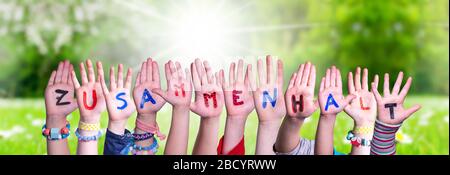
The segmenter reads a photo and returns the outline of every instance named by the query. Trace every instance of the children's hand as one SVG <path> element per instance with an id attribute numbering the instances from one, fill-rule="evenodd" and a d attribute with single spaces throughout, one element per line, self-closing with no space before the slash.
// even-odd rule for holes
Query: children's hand
<path id="1" fill-rule="evenodd" d="M 341 112 L 348 103 L 356 97 L 351 94 L 344 98 L 342 91 L 342 81 L 340 72 L 341 71 L 334 66 L 331 69 L 327 69 L 326 76 L 322 78 L 319 93 L 319 103 L 321 111 L 321 116 L 334 116 Z"/>
<path id="2" fill-rule="evenodd" d="M 298 70 L 298 72 L 293 74 L 290 80 L 288 88 L 286 91 L 285 96 L 287 115 L 294 118 L 305 118 L 311 116 L 314 111 L 318 108 L 318 103 L 314 101 L 314 93 L 316 73 L 315 66 L 308 62 L 305 64 L 301 64 Z"/>
<path id="3" fill-rule="evenodd" d="M 219 76 L 217 72 L 214 77 L 210 66 L 207 61 L 203 61 L 203 65 L 199 59 L 195 59 L 195 64 L 193 62 L 191 65 L 192 76 L 195 92 L 195 102 L 191 103 L 190 108 L 193 112 L 202 117 L 219 117 L 222 111 L 224 103 L 223 90 L 222 92 Z"/>
<path id="4" fill-rule="evenodd" d="M 162 97 L 166 101 L 174 106 L 174 108 L 184 108 L 188 109 L 191 102 L 192 90 L 190 75 L 189 71 L 190 70 L 186 69 L 184 74 L 179 62 L 176 62 L 176 68 L 172 60 L 165 64 L 165 74 L 167 82 L 167 91 L 162 91 L 161 88 L 156 88 L 151 90 Z"/>
<path id="5" fill-rule="evenodd" d="M 421 108 L 421 106 L 416 104 L 412 107 L 406 110 L 403 105 L 406 96 L 408 92 L 411 85 L 412 79 L 413 78 L 409 77 L 406 83 L 400 92 L 403 76 L 403 72 L 399 72 L 396 82 L 393 88 L 391 93 L 389 88 L 389 74 L 386 73 L 384 77 L 384 98 L 380 95 L 377 89 L 378 85 L 378 82 L 372 82 L 372 90 L 378 105 L 378 120 L 384 123 L 389 124 L 395 125 L 400 124 L 406 119 Z"/>
<path id="6" fill-rule="evenodd" d="M 224 93 L 226 110 L 229 117 L 241 117 L 245 118 L 253 111 L 254 107 L 253 97 L 250 89 L 249 78 L 249 71 L 251 71 L 251 64 L 247 65 L 247 70 L 245 76 L 245 80 L 243 74 L 243 59 L 239 59 L 238 65 L 237 76 L 235 73 L 235 63 L 230 64 L 229 78 L 229 82 L 226 82 L 223 71 L 219 72 L 220 79 Z"/>
<path id="7" fill-rule="evenodd" d="M 80 70 L 82 81 L 82 85 L 80 86 L 79 82 L 76 77 L 75 71 L 72 71 L 72 78 L 76 91 L 75 91 L 80 112 L 80 117 L 81 121 L 88 123 L 98 123 L 100 119 L 100 114 L 106 109 L 105 103 L 104 94 L 103 96 L 101 85 L 98 78 L 96 81 L 93 66 L 91 60 L 87 60 L 86 64 L 88 68 L 88 75 L 85 70 L 84 63 L 80 63 Z"/>
<path id="8" fill-rule="evenodd" d="M 45 99 L 47 119 L 47 123 L 53 121 L 60 122 L 65 124 L 66 116 L 73 112 L 78 106 L 75 98 L 74 97 L 74 87 L 71 76 L 70 72 L 73 71 L 73 67 L 67 60 L 63 62 L 60 62 L 56 71 L 53 71 L 47 85 L 45 92 Z"/>
<path id="9" fill-rule="evenodd" d="M 146 116 L 150 115 L 152 116 L 163 107 L 166 102 L 161 96 L 157 94 L 152 91 L 154 89 L 161 89 L 160 82 L 160 78 L 158 64 L 150 58 L 142 64 L 141 69 L 137 76 L 133 93 L 134 101 L 137 108 L 138 116 Z"/>
<path id="10" fill-rule="evenodd" d="M 115 67 L 111 66 L 110 71 L 110 89 L 109 91 L 105 81 L 103 68 L 101 62 L 97 62 L 98 71 L 104 96 L 106 100 L 107 108 L 110 122 L 117 122 L 126 123 L 127 120 L 135 110 L 135 106 L 132 103 L 130 92 L 132 77 L 132 72 L 131 68 L 128 69 L 125 81 L 125 85 L 123 78 L 123 65 L 121 64 L 118 65 L 118 72 L 117 83 L 114 74 L 114 68 Z"/>
<path id="11" fill-rule="evenodd" d="M 276 79 L 275 81 L 272 65 L 272 59 L 270 55 L 266 57 L 266 71 L 264 72 L 263 68 L 263 64 L 261 59 L 258 60 L 257 65 L 258 72 L 259 82 L 258 86 L 257 86 L 250 69 L 249 73 L 250 84 L 253 91 L 253 96 L 256 108 L 260 123 L 278 121 L 286 114 L 286 110 L 285 105 L 283 94 L 283 64 L 281 60 L 277 60 L 277 68 Z"/>
<path id="12" fill-rule="evenodd" d="M 349 72 L 348 77 L 348 86 L 349 94 L 356 96 L 344 109 L 347 114 L 355 120 L 355 124 L 361 126 L 365 125 L 372 126 L 375 122 L 377 110 L 376 101 L 373 93 L 369 91 L 368 82 L 368 72 L 367 68 L 364 68 L 363 73 L 362 80 L 361 84 L 361 68 L 358 67 L 354 79 L 352 72 Z M 378 83 L 378 76 L 375 76 L 374 82 Z"/>

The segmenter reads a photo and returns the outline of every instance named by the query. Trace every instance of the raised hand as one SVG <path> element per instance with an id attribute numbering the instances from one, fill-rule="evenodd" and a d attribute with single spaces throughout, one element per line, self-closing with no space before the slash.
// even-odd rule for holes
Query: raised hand
<path id="1" fill-rule="evenodd" d="M 348 77 L 348 90 L 350 94 L 354 95 L 355 97 L 344 109 L 347 114 L 354 120 L 357 126 L 365 126 L 365 125 L 373 127 L 376 117 L 377 111 L 377 107 L 375 98 L 373 94 L 369 89 L 368 84 L 368 69 L 364 67 L 362 78 L 362 83 L 361 80 L 361 67 L 357 67 L 354 79 L 352 72 L 349 72 Z M 378 76 L 375 76 L 374 82 L 378 83 Z"/>
<path id="2" fill-rule="evenodd" d="M 84 63 L 80 63 L 80 70 L 82 81 L 81 87 L 74 71 L 71 72 L 72 76 L 73 83 L 75 87 L 76 91 L 75 91 L 80 112 L 80 121 L 87 123 L 98 123 L 100 119 L 100 114 L 106 109 L 105 103 L 104 94 L 103 96 L 101 85 L 98 78 L 96 80 L 93 66 L 91 60 L 87 59 L 86 63 L 88 70 L 88 75 L 85 70 Z"/>
<path id="3" fill-rule="evenodd" d="M 319 103 L 321 111 L 321 117 L 331 116 L 335 116 L 345 108 L 349 102 L 355 98 L 355 96 L 351 94 L 344 98 L 342 91 L 342 81 L 341 77 L 340 70 L 333 65 L 331 69 L 327 69 L 326 76 L 322 78 L 319 93 Z"/>
<path id="4" fill-rule="evenodd" d="M 260 123 L 261 122 L 279 121 L 286 113 L 285 103 L 283 94 L 283 64 L 281 60 L 277 60 L 277 69 L 276 76 L 273 75 L 274 73 L 272 66 L 272 58 L 269 54 L 266 58 L 266 70 L 263 69 L 263 64 L 260 58 L 257 63 L 258 75 L 259 80 L 258 87 L 252 76 L 251 69 L 248 73 L 250 77 L 250 85 L 253 91 L 253 96 Z"/>
<path id="5" fill-rule="evenodd" d="M 223 109 L 224 101 L 224 97 L 220 82 L 219 74 L 216 72 L 214 77 L 212 71 L 207 61 L 201 62 L 200 59 L 196 59 L 194 63 L 191 64 L 192 78 L 194 86 L 195 92 L 195 102 L 191 103 L 190 108 L 193 112 L 202 117 L 219 117 Z"/>
<path id="6" fill-rule="evenodd" d="M 290 80 L 288 88 L 286 91 L 285 96 L 287 116 L 295 118 L 306 118 L 312 115 L 312 114 L 318 107 L 317 101 L 314 101 L 314 91 L 315 87 L 316 71 L 315 66 L 308 62 L 305 64 L 301 64 L 299 67 L 298 72 L 293 74 Z"/>
<path id="7" fill-rule="evenodd" d="M 47 122 L 46 123 L 51 125 L 53 121 L 61 123 L 64 126 L 65 125 L 66 117 L 75 110 L 78 106 L 75 98 L 74 97 L 74 87 L 71 76 L 70 72 L 73 71 L 73 67 L 68 60 L 60 62 L 56 71 L 52 71 L 52 73 L 47 86 L 45 90 L 45 102 L 46 108 Z"/>
<path id="8" fill-rule="evenodd" d="M 411 85 L 412 79 L 410 76 L 407 81 L 400 92 L 400 90 L 403 78 L 403 72 L 399 72 L 398 76 L 394 86 L 391 93 L 390 91 L 389 82 L 389 74 L 386 73 L 384 77 L 384 93 L 383 91 L 384 98 L 380 95 L 377 89 L 378 85 L 377 81 L 372 83 L 372 90 L 376 100 L 378 107 L 378 120 L 384 123 L 394 125 L 400 124 L 406 119 L 421 108 L 421 106 L 417 104 L 408 109 L 405 109 L 403 103 Z"/>
<path id="9" fill-rule="evenodd" d="M 110 68 L 110 88 L 109 90 L 105 82 L 103 67 L 101 62 L 97 62 L 99 77 L 101 81 L 101 85 L 103 92 L 106 101 L 110 125 L 114 123 L 120 123 L 121 129 L 122 131 L 126 124 L 127 120 L 135 110 L 135 106 L 132 102 L 130 92 L 132 77 L 132 71 L 130 67 L 128 70 L 124 84 L 123 73 L 123 65 L 121 64 L 118 65 L 118 70 L 117 83 L 115 77 L 114 68 L 112 65 Z"/>
<path id="10" fill-rule="evenodd" d="M 156 112 L 157 112 L 163 107 L 166 102 L 160 95 L 153 93 L 153 89 L 161 89 L 160 81 L 159 68 L 157 63 L 150 58 L 142 64 L 141 69 L 137 76 L 133 93 L 134 100 L 137 108 L 138 116 L 154 116 Z"/>
<path id="11" fill-rule="evenodd" d="M 225 99 L 225 104 L 228 117 L 245 118 L 253 111 L 254 107 L 253 98 L 250 87 L 249 76 L 249 71 L 251 71 L 251 67 L 250 63 L 247 67 L 247 70 L 245 74 L 245 79 L 243 73 L 243 61 L 241 58 L 238 62 L 237 75 L 236 72 L 236 64 L 234 63 L 230 64 L 229 77 L 229 82 L 226 82 L 223 71 L 220 71 L 219 75 L 223 90 Z"/>

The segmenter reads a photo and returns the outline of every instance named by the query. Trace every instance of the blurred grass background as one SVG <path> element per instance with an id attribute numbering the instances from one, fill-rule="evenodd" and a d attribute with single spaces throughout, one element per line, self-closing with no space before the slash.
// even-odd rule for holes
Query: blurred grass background
<path id="1" fill-rule="evenodd" d="M 170 59 L 179 60 L 185 68 L 194 58 L 199 57 L 210 61 L 215 69 L 224 68 L 227 72 L 229 63 L 243 57 L 247 63 L 255 63 L 256 57 L 271 54 L 283 59 L 285 65 L 284 76 L 287 80 L 302 62 L 309 60 L 317 65 L 318 77 L 323 75 L 326 68 L 332 65 L 338 66 L 344 74 L 358 66 L 368 67 L 370 75 L 388 73 L 395 77 L 399 71 L 404 71 L 406 76 L 412 76 L 414 80 L 406 103 L 410 105 L 416 103 L 422 104 L 423 108 L 403 125 L 398 148 L 400 154 L 448 154 L 449 48 L 448 22 L 449 18 L 449 0 L 383 0 L 371 1 L 349 0 L 286 0 L 282 1 L 254 0 L 244 2 L 236 0 L 219 1 L 197 0 L 184 1 L 132 0 L 125 1 L 117 0 L 0 0 L 0 154 L 45 154 L 45 143 L 39 132 L 44 120 L 45 110 L 42 96 L 49 76 L 60 60 L 69 59 L 74 65 L 88 58 L 104 62 L 105 67 L 121 63 L 132 68 L 135 75 L 141 61 L 152 56 L 160 65 Z M 219 23 L 225 17 L 223 29 L 201 39 L 198 50 L 192 49 L 190 45 L 179 45 L 177 35 L 176 30 L 183 22 L 183 17 L 197 12 L 202 16 L 223 16 L 212 21 Z M 353 126 L 350 118 L 341 113 L 336 125 L 335 140 L 337 151 L 348 152 L 351 147 L 343 141 L 346 132 Z M 253 113 L 247 123 L 246 134 L 247 155 L 254 153 L 257 120 Z M 167 104 L 159 114 L 158 120 L 163 131 L 167 133 L 170 122 L 170 109 Z M 317 117 L 317 113 L 303 128 L 301 134 L 308 139 L 314 139 Z M 199 120 L 197 116 L 191 116 L 190 149 L 194 142 Z M 200 25 L 207 29 L 192 34 L 194 39 L 203 33 L 213 32 L 212 26 L 201 20 Z M 76 126 L 79 115 L 77 111 L 70 116 L 72 125 Z M 74 154 L 75 137 L 70 137 L 70 144 Z M 101 124 L 106 127 L 106 113 Z M 130 118 L 130 129 L 135 118 Z"/>

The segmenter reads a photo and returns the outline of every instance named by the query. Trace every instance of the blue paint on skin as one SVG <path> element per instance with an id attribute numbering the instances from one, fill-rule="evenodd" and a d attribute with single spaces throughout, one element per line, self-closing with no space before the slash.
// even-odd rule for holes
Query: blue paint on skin
<path id="1" fill-rule="evenodd" d="M 277 97 L 277 88 L 274 88 L 274 98 L 273 98 L 270 96 L 268 91 L 263 91 L 263 98 L 262 107 L 265 108 L 267 107 L 267 101 L 271 101 L 270 102 L 273 108 L 274 107 L 275 107 L 277 100 L 276 101 Z"/>
<path id="2" fill-rule="evenodd" d="M 126 95 L 126 93 L 124 92 L 120 92 L 122 93 L 118 93 L 116 96 L 116 99 L 122 101 L 123 103 L 123 105 L 122 106 L 118 106 L 117 109 L 121 110 L 125 109 L 128 105 L 126 100 L 120 97 Z"/>
<path id="3" fill-rule="evenodd" d="M 146 88 L 143 93 L 142 100 L 141 98 L 140 108 L 142 109 L 144 108 L 144 104 L 150 101 L 152 104 L 156 104 L 156 102 L 152 96 L 151 97 L 150 90 L 149 92 Z"/>
<path id="4" fill-rule="evenodd" d="M 327 99 L 327 102 L 325 107 L 325 111 L 327 111 L 329 107 L 330 104 L 334 105 L 336 108 L 339 108 L 339 106 L 333 97 L 331 93 L 330 93 Z"/>

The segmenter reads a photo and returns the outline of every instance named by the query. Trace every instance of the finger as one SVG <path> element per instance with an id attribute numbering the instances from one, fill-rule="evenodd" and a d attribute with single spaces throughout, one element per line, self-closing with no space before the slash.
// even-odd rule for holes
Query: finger
<path id="1" fill-rule="evenodd" d="M 356 91 L 360 91 L 361 89 L 361 69 L 362 68 L 358 67 L 355 74 L 355 81 L 354 79 L 355 85 L 355 89 Z"/>
<path id="2" fill-rule="evenodd" d="M 326 72 L 325 82 L 324 86 L 325 84 L 325 88 L 326 88 L 330 87 L 331 81 L 331 70 L 328 68 Z"/>
<path id="3" fill-rule="evenodd" d="M 247 74 L 249 78 L 250 83 L 250 87 L 252 91 L 255 91 L 256 89 L 256 81 L 253 77 L 252 68 L 252 64 L 248 64 L 247 66 L 247 70 L 248 74 Z"/>
<path id="4" fill-rule="evenodd" d="M 157 83 L 160 87 L 160 76 L 158 63 L 156 61 L 152 61 L 152 73 L 153 71 L 152 75 L 153 76 L 152 79 L 154 82 L 158 82 Z"/>
<path id="5" fill-rule="evenodd" d="M 234 85 L 235 83 L 235 63 L 233 63 L 235 62 L 231 63 L 229 70 L 229 83 L 230 85 Z"/>
<path id="6" fill-rule="evenodd" d="M 62 74 L 62 78 L 61 82 L 65 84 L 68 82 L 70 74 L 69 75 L 70 64 L 68 60 L 64 61 L 63 71 Z"/>
<path id="7" fill-rule="evenodd" d="M 354 94 L 355 92 L 354 82 L 353 78 L 353 74 L 354 73 L 350 72 L 348 74 L 348 88 L 349 94 Z"/>
<path id="8" fill-rule="evenodd" d="M 56 77 L 54 82 L 56 83 L 54 84 L 62 82 L 62 77 L 64 66 L 64 62 L 59 62 L 58 67 L 56 73 Z"/>
<path id="9" fill-rule="evenodd" d="M 342 91 L 342 78 L 341 74 L 340 69 L 337 69 L 336 73 L 337 71 L 336 78 L 336 85 L 341 93 Z"/>
<path id="10" fill-rule="evenodd" d="M 74 71 L 74 68 L 72 64 L 71 63 L 69 67 L 68 80 L 67 81 L 69 85 L 73 86 L 74 85 L 72 80 L 72 76 L 71 72 Z"/>
<path id="11" fill-rule="evenodd" d="M 137 74 L 137 76 L 135 82 L 135 87 L 140 85 L 140 76 L 141 72 L 139 71 Z"/>
<path id="12" fill-rule="evenodd" d="M 153 79 L 153 65 L 152 67 L 153 62 L 151 58 L 148 58 L 146 62 L 146 68 L 147 66 L 146 75 L 147 77 L 146 78 L 147 80 L 152 81 Z"/>
<path id="13" fill-rule="evenodd" d="M 100 82 L 103 92 L 103 93 L 106 97 L 109 93 L 109 91 L 106 84 L 104 76 L 104 72 L 103 67 L 101 62 L 97 62 L 97 66 L 98 76 L 100 80 Z"/>
<path id="14" fill-rule="evenodd" d="M 307 86 L 309 86 L 313 87 L 314 90 L 316 79 L 316 70 L 315 65 L 312 65 L 311 72 L 310 70 L 310 75 L 309 77 Z"/>
<path id="15" fill-rule="evenodd" d="M 246 74 L 245 72 L 245 77 L 244 81 L 245 87 L 249 87 L 250 85 L 250 83 L 249 70 L 247 65 Z"/>
<path id="16" fill-rule="evenodd" d="M 273 84 L 274 82 L 273 78 L 272 77 L 273 73 L 271 72 L 273 71 L 272 64 L 272 57 L 269 55 L 267 55 L 266 58 L 266 63 L 267 73 L 266 71 L 267 75 L 266 73 L 267 84 Z"/>
<path id="17" fill-rule="evenodd" d="M 190 89 L 189 90 L 191 89 L 192 85 L 191 86 L 192 80 L 190 74 L 191 76 L 191 74 L 188 68 L 185 68 L 185 74 L 184 78 L 185 76 L 188 84 L 187 86 L 189 87 L 186 87 Z"/>
<path id="18" fill-rule="evenodd" d="M 336 87 L 336 74 L 337 76 L 336 67 L 334 66 L 332 66 L 330 78 L 331 81 L 330 84 L 331 87 Z"/>
<path id="19" fill-rule="evenodd" d="M 289 83 L 288 88 L 289 89 L 293 87 L 296 79 L 297 78 L 297 74 L 295 71 L 291 76 Z"/>
<path id="20" fill-rule="evenodd" d="M 384 80 L 384 87 L 383 94 L 384 96 L 388 96 L 390 95 L 389 84 L 389 74 L 387 73 L 385 73 Z"/>
<path id="21" fill-rule="evenodd" d="M 375 88 L 378 89 L 379 79 L 379 77 L 377 73 L 374 78 Z"/>
<path id="22" fill-rule="evenodd" d="M 404 119 L 408 118 L 409 117 L 414 113 L 418 111 L 421 107 L 421 106 L 417 104 L 415 105 L 414 106 L 410 108 L 405 110 L 405 114 L 404 117 L 405 115 Z"/>
<path id="23" fill-rule="evenodd" d="M 83 85 L 88 83 L 88 80 L 86 72 L 84 65 L 84 63 L 82 62 L 79 64 L 81 77 L 82 79 L 82 83 Z"/>
<path id="24" fill-rule="evenodd" d="M 132 78 L 132 68 L 128 68 L 128 69 L 125 82 L 125 87 L 126 89 L 130 89 L 131 88 Z"/>
<path id="25" fill-rule="evenodd" d="M 219 73 L 221 86 L 223 90 L 224 92 L 228 86 L 226 84 L 224 75 L 224 71 L 222 69 Z"/>
<path id="26" fill-rule="evenodd" d="M 266 74 L 264 74 L 263 65 L 262 60 L 260 59 L 258 59 L 257 64 L 257 69 L 259 81 L 259 86 L 263 85 L 261 84 L 266 84 L 266 77 L 265 79 Z"/>
<path id="27" fill-rule="evenodd" d="M 412 78 L 410 77 L 409 77 L 406 82 L 404 86 L 399 95 L 401 99 L 404 99 L 408 93 L 409 90 L 412 82 Z"/>
<path id="28" fill-rule="evenodd" d="M 402 84 L 403 76 L 403 72 L 399 72 L 397 79 L 395 83 L 392 91 L 392 95 L 398 95 L 399 91 L 400 91 L 400 88 Z"/>
<path id="29" fill-rule="evenodd" d="M 191 63 L 191 70 L 193 83 L 194 85 L 194 89 L 197 91 L 199 91 L 201 87 L 201 80 L 199 78 L 198 72 L 195 65 L 193 64 L 195 63 Z"/>
<path id="30" fill-rule="evenodd" d="M 205 84 L 207 84 L 208 80 L 207 82 L 206 72 L 203 66 L 201 61 L 199 60 L 201 59 L 196 59 L 195 62 L 197 73 L 199 77 L 199 79 L 202 81 L 200 81 L 202 85 Z"/>
<path id="31" fill-rule="evenodd" d="M 180 82 L 182 80 L 185 79 L 183 70 L 180 63 L 177 61 L 176 60 L 176 64 L 175 62 L 176 66 L 179 79 Z"/>
<path id="32" fill-rule="evenodd" d="M 213 73 L 211 68 L 208 62 L 206 61 L 204 61 L 203 64 L 205 68 L 206 73 L 208 82 L 209 84 L 213 84 L 214 78 L 214 73 Z"/>
<path id="33" fill-rule="evenodd" d="M 169 101 L 168 97 L 167 92 L 164 91 L 160 88 L 155 88 L 151 90 L 152 92 L 162 97 L 165 101 Z"/>
<path id="34" fill-rule="evenodd" d="M 165 74 L 167 82 L 167 86 L 169 86 L 169 82 L 170 82 L 172 78 L 172 74 L 170 70 L 169 63 L 166 63 L 165 66 Z M 143 83 L 142 80 L 141 83 Z M 142 72 L 141 73 L 142 75 Z"/>
<path id="35" fill-rule="evenodd" d="M 346 105 L 350 104 L 351 101 L 355 98 L 356 98 L 356 95 L 351 94 L 349 95 L 345 98 L 343 106 L 348 106 Z"/>
<path id="36" fill-rule="evenodd" d="M 283 73 L 283 65 L 282 61 L 278 59 L 277 64 L 277 83 L 280 88 L 280 91 L 283 87 L 284 80 Z"/>
<path id="37" fill-rule="evenodd" d="M 118 66 L 118 73 L 117 88 L 123 88 L 123 66 L 124 65 L 120 64 Z M 147 71 L 148 73 L 148 70 Z"/>
<path id="38" fill-rule="evenodd" d="M 179 76 L 179 73 L 177 73 L 177 70 L 175 65 L 173 61 L 170 60 L 168 64 L 169 64 L 170 71 L 173 79 L 175 76 L 178 80 Z"/>
<path id="39" fill-rule="evenodd" d="M 318 91 L 323 92 L 325 88 L 325 86 L 326 78 L 324 77 L 322 77 L 320 85 L 320 90 Z"/>
<path id="40" fill-rule="evenodd" d="M 71 73 L 71 77 L 73 84 L 76 89 L 80 88 L 80 85 L 78 81 L 74 70 L 72 70 Z"/>
<path id="41" fill-rule="evenodd" d="M 374 95 L 378 104 L 379 103 L 382 101 L 382 98 L 377 89 L 377 83 L 379 82 L 372 82 L 372 92 Z"/>
<path id="42" fill-rule="evenodd" d="M 243 74 L 243 61 L 241 58 L 238 62 L 237 78 L 237 82 L 239 83 L 243 83 L 244 79 Z"/>
<path id="43" fill-rule="evenodd" d="M 220 71 L 215 73 L 215 84 L 219 87 L 221 87 L 221 83 L 219 75 L 219 72 L 222 71 L 221 69 Z"/>
<path id="44" fill-rule="evenodd" d="M 95 76 L 94 69 L 92 63 L 90 59 L 88 59 L 86 63 L 87 64 L 88 72 L 88 79 L 90 83 L 95 82 Z"/>
<path id="45" fill-rule="evenodd" d="M 54 84 L 56 75 L 56 71 L 52 71 L 50 78 L 48 82 L 47 86 L 50 86 Z"/>
<path id="46" fill-rule="evenodd" d="M 365 67 L 363 71 L 362 82 L 362 89 L 368 91 L 369 91 L 368 86 L 368 69 L 366 68 Z"/>
<path id="47" fill-rule="evenodd" d="M 297 76 L 295 80 L 294 85 L 298 85 L 297 86 L 301 84 L 301 82 L 304 70 L 305 65 L 303 64 L 302 63 L 299 67 L 298 71 L 297 72 Z"/>
<path id="48" fill-rule="evenodd" d="M 139 77 L 140 77 L 140 83 L 142 84 L 146 82 L 147 80 L 147 64 L 145 60 L 141 65 L 140 73 L 141 71 L 141 73 Z"/>
<path id="49" fill-rule="evenodd" d="M 115 90 L 117 86 L 115 77 L 115 73 L 114 66 L 111 66 L 110 69 L 110 87 L 111 91 L 114 91 Z"/>
<path id="50" fill-rule="evenodd" d="M 311 63 L 309 62 L 307 62 L 305 67 L 301 82 L 300 81 L 301 85 L 305 86 L 307 85 L 310 74 L 311 68 Z"/>

